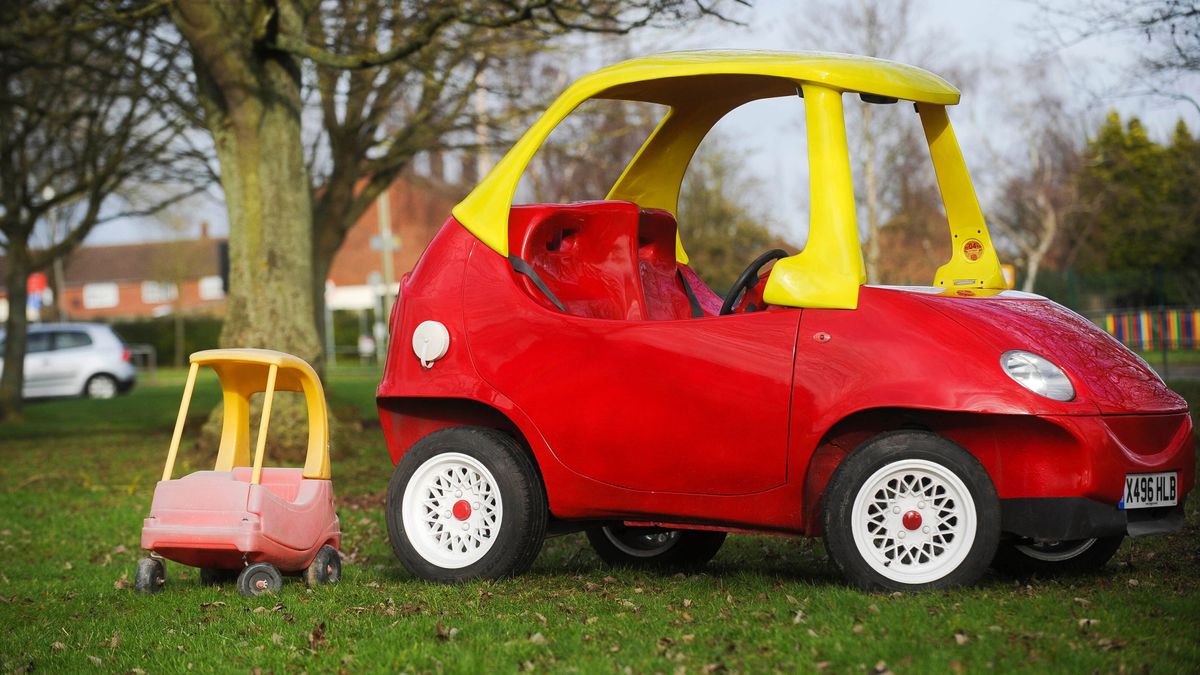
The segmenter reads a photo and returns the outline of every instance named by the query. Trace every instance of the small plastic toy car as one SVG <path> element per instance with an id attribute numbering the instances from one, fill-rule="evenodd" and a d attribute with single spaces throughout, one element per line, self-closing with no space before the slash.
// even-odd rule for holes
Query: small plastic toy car
<path id="1" fill-rule="evenodd" d="M 851 582 L 861 587 L 912 590 L 973 583 L 990 565 L 1016 572 L 1090 569 L 1107 563 L 1126 535 L 1162 534 L 1182 527 L 1184 499 L 1194 484 L 1195 453 L 1188 407 L 1141 359 L 1080 316 L 1040 296 L 1008 290 L 945 108 L 959 101 L 957 89 L 925 70 L 877 59 L 817 53 L 680 52 L 635 59 L 595 72 L 571 85 L 460 204 L 402 283 L 390 326 L 393 339 L 377 397 L 394 471 L 385 508 L 396 556 L 418 577 L 446 581 L 520 573 L 531 565 L 546 535 L 585 528 L 595 551 L 610 564 L 695 567 L 713 557 L 728 531 L 823 536 L 832 559 Z M 680 183 L 698 144 L 718 119 L 746 102 L 800 94 L 807 123 L 811 212 L 808 242 L 798 254 L 772 250 L 753 260 L 724 297 L 710 290 L 691 268 L 675 222 Z M 850 94 L 870 105 L 912 101 L 923 127 L 948 218 L 950 255 L 929 287 L 866 286 L 842 108 Z M 668 111 L 602 202 L 512 206 L 519 177 L 554 127 L 591 97 L 657 103 Z"/>
<path id="2" fill-rule="evenodd" d="M 150 514 L 144 521 L 141 544 L 152 555 L 139 561 L 134 589 L 150 593 L 160 591 L 165 582 L 164 558 L 201 569 L 201 583 L 214 583 L 236 576 L 238 590 L 247 597 L 282 589 L 282 573 L 302 573 L 309 585 L 336 583 L 341 576 L 339 521 L 334 509 L 330 467 L 326 403 L 319 379 L 309 364 L 294 356 L 274 351 L 254 349 L 223 349 L 194 352 L 162 479 L 155 488 Z M 223 428 L 215 468 L 211 471 L 198 471 L 176 480 L 171 477 L 199 367 L 208 365 L 218 374 L 223 392 Z M 263 468 L 264 455 L 273 399 L 275 391 L 303 392 L 310 421 L 306 465 L 302 468 Z M 252 465 L 249 453 L 251 395 L 265 393 Z"/>

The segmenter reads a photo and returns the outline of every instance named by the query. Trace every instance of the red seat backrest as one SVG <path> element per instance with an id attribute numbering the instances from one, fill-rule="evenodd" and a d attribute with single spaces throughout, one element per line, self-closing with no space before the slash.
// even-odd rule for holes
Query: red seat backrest
<path id="1" fill-rule="evenodd" d="M 570 314 L 594 318 L 640 320 L 645 318 L 645 305 L 638 273 L 637 252 L 638 207 L 630 202 L 602 201 L 563 205 L 553 204 L 514 206 L 509 213 L 510 248 L 533 268 Z M 531 297 L 552 309 L 554 304 L 524 276 L 517 277 Z"/>
<path id="2" fill-rule="evenodd" d="M 647 318 L 654 320 L 686 319 L 692 317 L 691 304 L 679 277 L 680 273 L 684 275 L 705 316 L 712 316 L 719 313 L 721 300 L 688 266 L 678 264 L 676 260 L 676 240 L 677 226 L 675 218 L 670 212 L 659 209 L 641 209 L 639 221 L 639 244 L 638 253 L 639 273 L 646 303 Z"/>

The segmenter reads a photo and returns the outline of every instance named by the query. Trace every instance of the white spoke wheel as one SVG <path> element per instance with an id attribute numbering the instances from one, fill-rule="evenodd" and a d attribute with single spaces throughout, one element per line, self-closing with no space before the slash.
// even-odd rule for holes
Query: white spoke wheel
<path id="1" fill-rule="evenodd" d="M 606 564 L 620 567 L 683 570 L 694 570 L 703 566 L 716 555 L 725 539 L 726 533 L 713 531 L 668 529 L 653 527 L 629 527 L 617 524 L 588 529 L 586 533 L 590 543 L 597 554 Z"/>
<path id="2" fill-rule="evenodd" d="M 430 434 L 413 445 L 402 457 L 389 484 L 387 510 L 389 534 L 396 556 L 417 577 L 434 581 L 452 582 L 478 578 L 498 578 L 522 573 L 531 565 L 543 542 L 548 517 L 544 489 L 530 454 L 510 436 L 494 430 L 457 426 Z"/>
<path id="3" fill-rule="evenodd" d="M 897 432 L 876 437 L 855 451 L 839 466 L 826 489 L 823 512 L 826 543 L 832 558 L 851 582 L 865 589 L 921 590 L 973 583 L 984 573 L 997 546 L 999 531 L 999 503 L 987 472 L 967 451 L 942 437 L 925 432 Z"/>
<path id="4" fill-rule="evenodd" d="M 1045 577 L 1093 572 L 1104 567 L 1119 549 L 1124 539 L 1124 534 L 1104 537 L 1058 541 L 1036 541 L 1020 538 L 1014 538 L 1001 542 L 992 565 L 998 570 L 1016 577 L 1027 577 L 1035 574 Z"/>
<path id="5" fill-rule="evenodd" d="M 412 545 L 423 558 L 444 568 L 455 569 L 466 567 L 480 560 L 492 548 L 499 534 L 503 513 L 503 501 L 496 479 L 483 463 L 471 456 L 456 452 L 445 452 L 432 457 L 419 466 L 407 483 L 401 508 L 404 529 Z"/>

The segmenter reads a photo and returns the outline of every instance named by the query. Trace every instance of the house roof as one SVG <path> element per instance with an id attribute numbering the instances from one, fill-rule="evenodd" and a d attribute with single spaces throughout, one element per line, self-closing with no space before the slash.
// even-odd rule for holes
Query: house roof
<path id="1" fill-rule="evenodd" d="M 102 246 L 86 246 L 77 249 L 67 256 L 64 267 L 65 282 L 69 286 L 106 282 L 175 281 L 216 275 L 220 274 L 219 247 L 224 239 L 201 239 Z M 4 288 L 3 281 L 7 258 L 0 256 L 0 288 Z"/>

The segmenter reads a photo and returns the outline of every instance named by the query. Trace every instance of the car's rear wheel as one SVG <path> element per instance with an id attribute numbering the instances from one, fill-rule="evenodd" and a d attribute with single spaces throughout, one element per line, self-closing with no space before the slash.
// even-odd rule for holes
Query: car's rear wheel
<path id="1" fill-rule="evenodd" d="M 544 487 L 532 457 L 511 436 L 495 430 L 470 427 L 456 427 L 435 432 L 415 443 L 398 463 L 389 485 L 387 503 L 388 532 L 394 552 L 407 569 L 417 577 L 431 581 L 454 582 L 480 578 L 493 579 L 524 573 L 533 563 L 544 541 L 548 515 Z"/>
<path id="2" fill-rule="evenodd" d="M 93 399 L 110 399 L 115 397 L 118 392 L 118 384 L 115 378 L 110 375 L 104 374 L 97 374 L 89 378 L 86 384 L 84 392 L 86 397 Z"/>
<path id="3" fill-rule="evenodd" d="M 993 568 L 1010 575 L 1020 577 L 1036 575 L 1049 577 L 1059 575 L 1092 572 L 1105 566 L 1119 549 L 1124 539 L 1124 534 L 1115 536 L 1052 542 L 1036 542 L 1025 539 L 1014 539 L 1001 542 L 993 562 Z"/>
<path id="4" fill-rule="evenodd" d="M 992 560 L 997 547 L 1000 522 L 999 502 L 989 475 L 976 458 L 953 442 L 929 432 L 905 431 L 876 436 L 849 455 L 834 472 L 823 498 L 823 521 L 826 545 L 831 557 L 852 584 L 865 589 L 924 590 L 971 584 L 980 578 Z"/>
<path id="5" fill-rule="evenodd" d="M 596 553 L 605 563 L 615 566 L 637 568 L 693 570 L 702 567 L 717 554 L 727 535 L 723 532 L 669 529 L 650 527 L 626 527 L 619 524 L 588 529 L 586 533 L 589 541 Z"/>

